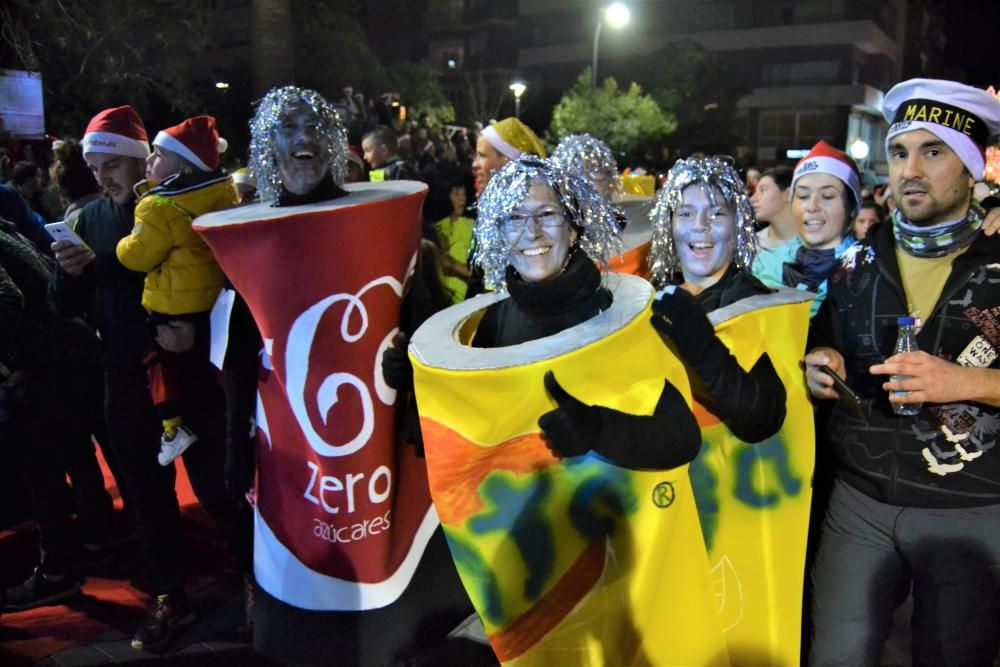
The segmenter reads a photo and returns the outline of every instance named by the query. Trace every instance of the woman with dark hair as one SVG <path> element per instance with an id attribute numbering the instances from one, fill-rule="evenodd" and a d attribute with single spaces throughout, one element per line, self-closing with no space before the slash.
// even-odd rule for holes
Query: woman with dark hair
<path id="1" fill-rule="evenodd" d="M 792 287 L 816 293 L 811 312 L 814 317 L 826 294 L 827 280 L 840 258 L 854 242 L 854 237 L 850 235 L 851 223 L 859 210 L 861 185 L 859 172 L 855 162 L 846 154 L 821 140 L 796 166 L 792 183 L 792 208 L 798 227 L 798 237 L 774 253 L 762 254 L 754 264 L 754 274 L 767 285 Z"/>

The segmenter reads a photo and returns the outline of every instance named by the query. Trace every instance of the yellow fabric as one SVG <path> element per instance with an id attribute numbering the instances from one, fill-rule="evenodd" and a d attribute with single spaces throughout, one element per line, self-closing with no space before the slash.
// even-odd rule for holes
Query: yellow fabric
<path id="1" fill-rule="evenodd" d="M 494 123 L 493 127 L 504 140 L 515 148 L 525 153 L 546 157 L 546 151 L 538 136 L 526 125 L 515 117 L 508 117 Z"/>
<path id="2" fill-rule="evenodd" d="M 510 368 L 457 371 L 427 366 L 411 351 L 431 492 L 459 573 L 501 663 L 508 665 L 728 665 L 728 658 L 717 613 L 706 554 L 686 466 L 666 471 L 631 471 L 611 465 L 593 454 L 565 460 L 554 457 L 539 436 L 537 419 L 556 406 L 543 388 L 543 374 L 551 369 L 565 389 L 586 403 L 605 405 L 636 414 L 651 414 L 667 377 L 690 401 L 687 373 L 649 324 L 650 304 L 620 330 L 584 347 L 538 362 Z M 467 325 L 459 338 L 467 342 L 475 328 Z"/>
<path id="3" fill-rule="evenodd" d="M 120 241 L 116 249 L 119 260 L 127 269 L 146 273 L 141 303 L 148 311 L 166 314 L 183 314 L 207 311 L 211 309 L 223 284 L 223 276 L 210 249 L 191 226 L 192 219 L 202 214 L 231 207 L 240 201 L 232 179 L 228 179 L 168 197 L 149 193 L 149 185 L 142 187 L 135 211 L 135 225 L 131 234 Z"/>
<path id="4" fill-rule="evenodd" d="M 373 169 L 369 171 L 369 181 L 374 182 L 381 182 L 385 180 L 385 170 L 380 168 L 381 169 Z"/>
<path id="5" fill-rule="evenodd" d="M 966 251 L 967 247 L 953 253 L 938 258 L 914 258 L 897 245 L 895 251 L 905 294 L 906 294 L 908 311 L 912 316 L 925 320 L 930 316 L 942 292 L 955 260 Z"/>
<path id="6" fill-rule="evenodd" d="M 766 351 L 787 390 L 787 416 L 779 433 L 760 443 L 750 444 L 738 440 L 723 423 L 699 405 L 695 407 L 703 437 L 702 452 L 689 467 L 713 574 L 713 581 L 732 665 L 752 667 L 767 665 L 790 667 L 800 665 L 801 608 L 812 477 L 815 456 L 813 415 L 800 364 L 805 351 L 810 305 L 809 301 L 756 309 L 719 324 L 715 331 L 744 369 L 750 369 Z"/>
<path id="7" fill-rule="evenodd" d="M 437 222 L 434 226 L 443 251 L 454 260 L 464 266 L 468 266 L 468 254 L 471 247 L 475 221 L 466 217 L 459 217 L 453 221 L 450 216 Z M 465 299 L 468 286 L 467 282 L 460 277 L 442 274 L 442 281 L 453 296 L 453 302 L 457 303 Z"/>
<path id="8" fill-rule="evenodd" d="M 624 175 L 622 178 L 623 190 L 625 194 L 649 196 L 651 197 L 655 195 L 655 177 L 650 175 Z"/>

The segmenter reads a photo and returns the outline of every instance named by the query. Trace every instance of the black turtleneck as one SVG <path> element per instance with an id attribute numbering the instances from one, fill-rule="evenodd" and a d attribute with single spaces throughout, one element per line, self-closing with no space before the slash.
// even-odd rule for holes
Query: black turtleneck
<path id="1" fill-rule="evenodd" d="M 740 271 L 732 261 L 722 277 L 713 285 L 699 293 L 695 298 L 706 312 L 710 312 L 719 308 L 727 306 L 739 300 L 760 294 L 767 294 L 774 291 L 767 286 L 747 271 Z"/>
<path id="2" fill-rule="evenodd" d="M 480 324 L 473 342 L 474 347 L 497 347 L 513 345 L 556 334 L 591 318 L 610 306 L 612 299 L 610 292 L 601 286 L 601 275 L 594 263 L 582 251 L 573 251 L 564 272 L 546 281 L 525 282 L 512 266 L 507 268 L 506 281 L 510 297 L 489 307 Z"/>
<path id="3" fill-rule="evenodd" d="M 274 204 L 277 207 L 305 205 L 335 199 L 346 195 L 347 191 L 335 183 L 328 173 L 314 189 L 303 195 L 294 194 L 282 187 Z"/>

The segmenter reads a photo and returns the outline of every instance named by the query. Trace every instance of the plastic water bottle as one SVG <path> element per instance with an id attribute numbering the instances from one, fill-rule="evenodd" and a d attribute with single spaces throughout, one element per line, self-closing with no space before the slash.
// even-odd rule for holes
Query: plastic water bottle
<path id="1" fill-rule="evenodd" d="M 915 319 L 910 316 L 897 317 L 898 333 L 895 349 L 896 354 L 919 350 L 915 335 L 914 327 Z M 905 416 L 912 416 L 919 413 L 922 403 L 910 404 L 904 404 L 890 401 L 890 405 L 897 414 Z M 910 377 L 905 375 L 892 375 L 891 379 L 893 382 L 906 379 Z M 896 395 L 907 395 L 909 391 L 892 391 Z"/>

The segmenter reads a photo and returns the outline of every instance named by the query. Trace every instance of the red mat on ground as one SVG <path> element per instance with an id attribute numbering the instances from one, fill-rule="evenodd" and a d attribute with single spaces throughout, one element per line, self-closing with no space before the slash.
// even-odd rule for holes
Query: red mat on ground
<path id="1" fill-rule="evenodd" d="M 134 586 L 128 578 L 141 570 L 141 555 L 137 543 L 133 541 L 113 550 L 111 572 L 125 571 L 128 575 L 89 576 L 83 587 L 84 594 L 65 604 L 0 616 L 0 664 L 31 664 L 67 647 L 92 639 L 109 629 L 134 622 L 143 615 L 149 603 L 149 595 Z M 181 506 L 183 539 L 185 543 L 187 586 L 192 591 L 203 588 L 220 577 L 228 554 L 227 548 L 215 531 L 210 520 L 197 501 L 182 463 L 178 461 L 176 491 Z M 33 523 L 25 523 L 12 530 L 0 531 L 0 560 L 4 565 L 0 578 L 0 584 L 11 585 L 29 574 L 37 558 L 37 534 Z M 107 487 L 114 497 L 116 514 L 122 513 L 122 503 L 116 484 L 98 448 L 98 455 Z M 116 525 L 123 523 L 121 516 L 116 516 Z"/>

